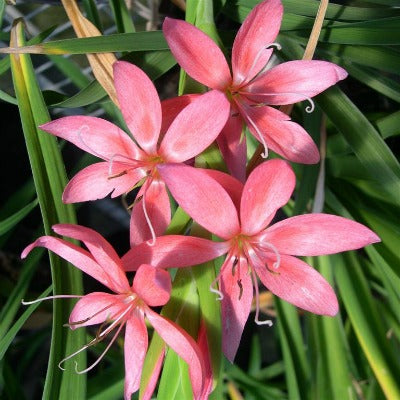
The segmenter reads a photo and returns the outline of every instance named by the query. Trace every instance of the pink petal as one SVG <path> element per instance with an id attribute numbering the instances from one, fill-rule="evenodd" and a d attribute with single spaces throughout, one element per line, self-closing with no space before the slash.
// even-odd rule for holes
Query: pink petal
<path id="1" fill-rule="evenodd" d="M 171 220 L 171 209 L 169 197 L 165 187 L 165 183 L 160 180 L 153 180 L 145 192 L 145 205 L 147 214 L 150 220 L 156 236 L 163 235 Z M 152 234 L 150 230 L 149 225 L 145 217 L 143 206 L 143 198 L 136 203 L 132 209 L 130 224 L 130 244 L 132 246 L 152 238 Z M 141 190 L 138 195 L 139 196 L 144 192 Z"/>
<path id="2" fill-rule="evenodd" d="M 237 179 L 232 176 L 217 170 L 209 169 L 201 169 L 205 174 L 212 178 L 222 186 L 230 196 L 238 211 L 240 208 L 240 203 L 243 189 L 244 185 Z"/>
<path id="3" fill-rule="evenodd" d="M 71 330 L 79 327 L 100 324 L 107 320 L 114 319 L 114 316 L 123 312 L 126 308 L 126 303 L 125 305 L 117 295 L 100 292 L 93 292 L 81 298 L 75 305 L 70 315 L 69 322 Z"/>
<path id="4" fill-rule="evenodd" d="M 233 362 L 239 346 L 243 330 L 250 312 L 253 295 L 253 286 L 251 278 L 248 272 L 247 262 L 243 260 L 237 264 L 235 274 L 232 273 L 232 268 L 224 268 L 221 274 L 221 284 L 220 289 L 224 296 L 222 300 L 222 342 L 223 352 L 230 362 Z"/>
<path id="5" fill-rule="evenodd" d="M 225 95 L 221 92 L 214 90 L 204 94 L 196 99 L 186 107 L 182 111 L 175 119 L 166 133 L 160 146 L 159 153 L 167 162 L 183 162 L 197 155 L 207 148 L 216 138 L 224 126 L 229 116 L 230 108 L 230 104 Z"/>
<path id="6" fill-rule="evenodd" d="M 105 197 L 112 192 L 112 197 L 116 197 L 124 193 L 129 192 L 136 183 L 146 175 L 144 169 L 136 169 L 132 170 L 131 166 L 121 163 L 114 162 L 110 172 L 110 162 L 101 162 L 90 165 L 79 172 L 70 180 L 65 189 L 63 195 L 63 203 L 73 203 L 100 199 Z"/>
<path id="7" fill-rule="evenodd" d="M 247 17 L 239 30 L 234 42 L 232 52 L 232 67 L 234 79 L 234 85 L 246 83 L 256 76 L 261 69 L 265 66 L 269 59 L 273 49 L 266 50 L 265 47 L 273 43 L 278 34 L 280 28 L 283 12 L 283 8 L 280 0 L 270 0 L 262 2 L 253 9 Z"/>
<path id="8" fill-rule="evenodd" d="M 164 134 L 168 129 L 174 120 L 177 116 L 185 107 L 193 102 L 197 97 L 201 96 L 201 94 L 189 94 L 185 95 L 179 96 L 161 101 L 162 115 L 162 120 L 161 133 Z"/>
<path id="9" fill-rule="evenodd" d="M 357 249 L 373 243 L 379 242 L 380 238 L 372 231 L 363 225 L 354 221 L 342 217 L 326 214 L 307 214 L 293 217 L 286 219 L 275 224 L 266 230 L 264 238 L 275 246 L 279 252 L 286 254 L 305 256 L 310 256 L 330 254 Z"/>
<path id="10" fill-rule="evenodd" d="M 263 102 L 273 105 L 291 104 L 311 98 L 325 90 L 339 81 L 347 77 L 347 72 L 342 68 L 330 62 L 311 60 L 297 60 L 280 64 L 263 74 L 256 79 L 245 89 L 253 95 L 248 97 L 257 102 Z M 267 96 L 261 96 L 261 94 L 267 94 Z"/>
<path id="11" fill-rule="evenodd" d="M 139 159 L 143 154 L 141 150 L 136 146 L 131 137 L 115 125 L 103 119 L 94 117 L 84 116 L 67 116 L 45 124 L 40 126 L 42 130 L 66 140 L 72 143 L 83 150 L 105 160 L 129 161 L 129 159 Z"/>
<path id="12" fill-rule="evenodd" d="M 180 327 L 173 322 L 161 316 L 148 308 L 146 312 L 146 317 L 157 332 L 166 343 L 170 347 L 189 365 L 189 373 L 193 389 L 194 399 L 201 399 L 201 396 L 205 380 L 205 368 L 202 355 L 194 339 Z"/>
<path id="13" fill-rule="evenodd" d="M 239 232 L 239 223 L 236 209 L 228 193 L 223 189 L 221 185 L 201 171 L 192 167 L 181 164 L 166 164 L 158 166 L 158 169 L 161 175 L 175 199 L 179 204 L 192 218 L 206 229 L 224 239 L 229 239 Z"/>
<path id="14" fill-rule="evenodd" d="M 338 310 L 338 304 L 336 296 L 332 288 L 326 280 L 314 269 L 304 262 L 294 257 L 281 255 L 280 265 L 278 269 L 274 269 L 273 264 L 277 259 L 271 258 L 268 262 L 269 268 L 271 272 L 264 266 L 254 266 L 257 274 L 262 282 L 272 293 L 294 305 L 312 313 L 333 316 L 337 314 Z"/>
<path id="15" fill-rule="evenodd" d="M 151 154 L 155 153 L 160 132 L 161 124 L 161 107 L 159 98 L 156 90 L 152 82 L 142 70 L 127 62 L 119 61 L 113 64 L 115 86 L 119 104 L 126 123 L 130 131 L 142 149 Z"/>
<path id="16" fill-rule="evenodd" d="M 233 176 L 243 182 L 246 180 L 246 168 L 247 154 L 246 137 L 242 135 L 243 125 L 243 121 L 240 115 L 230 116 L 227 122 L 221 133 L 217 138 L 217 143 L 228 169 Z"/>
<path id="17" fill-rule="evenodd" d="M 147 264 L 144 264 L 140 266 L 135 275 L 132 288 L 138 295 L 142 299 L 150 306 L 160 306 L 166 304 L 169 300 L 171 292 L 171 279 L 169 273 L 165 270 L 157 268 Z"/>
<path id="18" fill-rule="evenodd" d="M 102 267 L 105 273 L 109 278 L 108 287 L 114 291 L 122 293 L 129 290 L 129 284 L 122 266 L 121 261 L 114 249 L 100 234 L 93 230 L 79 225 L 59 224 L 52 227 L 52 228 L 57 234 L 69 237 L 83 242 L 99 265 Z"/>
<path id="19" fill-rule="evenodd" d="M 147 385 L 141 397 L 141 400 L 150 400 L 157 384 L 162 365 L 165 355 L 165 349 L 164 347 L 162 351 L 161 351 L 155 364 L 149 380 L 148 379 Z"/>
<path id="20" fill-rule="evenodd" d="M 87 251 L 74 244 L 61 239 L 49 236 L 42 236 L 24 249 L 21 255 L 21 258 L 25 258 L 34 247 L 44 247 L 52 251 L 84 272 L 97 280 L 104 285 L 110 288 L 109 278 L 103 269 L 93 258 L 91 254 Z"/>
<path id="21" fill-rule="evenodd" d="M 152 398 L 154 390 L 155 389 L 158 382 L 158 378 L 160 375 L 161 368 L 164 360 L 165 354 L 165 345 L 164 347 L 160 353 L 157 360 L 155 364 L 149 380 L 148 379 L 147 385 L 143 392 L 143 393 L 140 397 L 141 400 L 149 400 Z"/>
<path id="22" fill-rule="evenodd" d="M 125 375 L 124 398 L 126 400 L 131 400 L 131 395 L 139 389 L 143 365 L 148 346 L 148 335 L 146 325 L 143 316 L 133 313 L 126 323 L 126 327 L 124 347 L 125 369 Z"/>
<path id="23" fill-rule="evenodd" d="M 277 210 L 288 202 L 294 190 L 296 181 L 295 175 L 292 169 L 288 163 L 282 160 L 274 159 L 265 162 L 258 166 L 249 176 L 244 187 L 240 207 L 240 215 L 242 230 L 243 234 L 251 236 L 259 232 L 268 225 L 274 216 Z"/>
<path id="24" fill-rule="evenodd" d="M 297 123 L 291 121 L 287 115 L 277 110 L 267 106 L 261 107 L 247 107 L 242 109 L 248 122 L 250 117 L 254 124 L 248 123 L 249 129 L 256 139 L 260 141 L 260 136 L 253 125 L 255 124 L 266 142 L 268 147 L 290 161 L 298 163 L 313 164 L 319 162 L 319 152 L 315 144 L 312 139 L 304 129 Z"/>
<path id="25" fill-rule="evenodd" d="M 229 248 L 228 244 L 221 242 L 214 242 L 206 239 L 195 237 L 175 235 L 159 236 L 154 245 L 150 245 L 149 242 L 142 243 L 132 248 L 122 257 L 122 261 L 125 271 L 136 271 L 141 264 L 149 264 L 159 268 L 177 268 L 191 266 L 206 262 L 218 257 L 227 252 Z"/>
<path id="26" fill-rule="evenodd" d="M 181 66 L 191 77 L 209 87 L 215 89 L 223 89 L 231 83 L 231 76 L 227 62 L 222 52 L 213 40 L 203 32 L 187 22 L 170 18 L 166 18 L 163 24 L 163 32 L 173 55 Z"/>
<path id="27" fill-rule="evenodd" d="M 210 347 L 209 346 L 207 336 L 207 328 L 205 320 L 201 319 L 198 335 L 197 343 L 199 347 L 204 359 L 205 371 L 206 376 L 205 377 L 205 383 L 201 397 L 203 399 L 208 399 L 210 394 L 213 390 L 213 373 L 211 363 Z"/>

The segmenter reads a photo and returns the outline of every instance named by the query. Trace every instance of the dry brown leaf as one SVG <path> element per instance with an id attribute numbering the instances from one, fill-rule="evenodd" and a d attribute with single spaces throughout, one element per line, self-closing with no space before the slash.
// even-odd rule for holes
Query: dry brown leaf
<path id="1" fill-rule="evenodd" d="M 100 53 L 96 54 L 87 54 L 87 56 L 95 77 L 108 94 L 113 102 L 118 105 L 117 97 L 114 86 L 112 65 L 117 59 L 113 53 Z M 62 3 L 70 21 L 78 38 L 83 38 L 97 36 L 101 36 L 101 32 L 87 19 L 82 14 L 75 0 L 62 0 Z"/>

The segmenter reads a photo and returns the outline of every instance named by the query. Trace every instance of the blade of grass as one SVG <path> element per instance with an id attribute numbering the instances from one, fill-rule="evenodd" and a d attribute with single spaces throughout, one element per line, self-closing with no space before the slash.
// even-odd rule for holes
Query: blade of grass
<path id="1" fill-rule="evenodd" d="M 61 202 L 61 194 L 66 182 L 66 176 L 60 153 L 54 138 L 39 131 L 37 127 L 41 124 L 48 121 L 49 117 L 41 94 L 29 56 L 25 55 L 12 55 L 11 64 L 14 85 L 19 105 L 20 114 L 33 176 L 41 209 L 45 233 L 50 234 L 50 226 L 58 222 L 75 222 L 73 207 L 65 205 Z M 43 399 L 58 399 L 81 398 L 85 392 L 85 376 L 76 374 L 70 370 L 63 373 L 57 368 L 58 362 L 75 351 L 77 346 L 82 347 L 84 340 L 84 332 L 73 332 L 63 329 L 62 324 L 66 321 L 71 310 L 71 305 L 63 302 L 56 301 L 54 305 L 54 311 L 52 343 Z M 66 268 L 68 264 L 50 253 L 54 294 L 80 294 L 82 290 L 81 275 L 79 271 L 70 267 Z M 22 23 L 18 22 L 12 29 L 12 46 L 24 45 Z M 81 365 L 85 365 L 85 355 L 81 354 L 77 358 Z"/>

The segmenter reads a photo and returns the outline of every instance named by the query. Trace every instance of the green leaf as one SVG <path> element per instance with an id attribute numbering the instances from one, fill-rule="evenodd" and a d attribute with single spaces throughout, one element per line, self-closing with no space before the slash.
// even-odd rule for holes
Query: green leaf
<path id="1" fill-rule="evenodd" d="M 335 276 L 340 293 L 359 342 L 378 381 L 387 398 L 400 398 L 400 386 L 397 378 L 400 376 L 400 368 L 398 360 L 395 356 L 394 350 L 387 340 L 380 315 L 368 286 L 368 283 L 364 275 L 359 261 L 353 252 L 342 255 L 331 256 L 335 265 Z"/>
<path id="2" fill-rule="evenodd" d="M 377 131 L 360 111 L 338 87 L 332 87 L 329 90 L 318 96 L 318 103 L 345 138 L 364 167 L 373 178 L 380 184 L 386 195 L 390 197 L 395 203 L 400 204 L 400 165 L 390 150 Z"/>
<path id="3" fill-rule="evenodd" d="M 40 301 L 29 306 L 18 319 L 14 324 L 8 331 L 0 340 L 0 360 L 2 360 L 6 352 L 23 325 L 26 321 L 36 309 L 40 305 Z M 51 292 L 52 288 L 51 286 L 40 295 L 39 299 L 48 295 Z"/>
<path id="4" fill-rule="evenodd" d="M 396 136 L 400 135 L 400 111 L 398 111 L 377 120 L 375 123 L 383 138 L 385 139 L 389 137 Z"/>
<path id="5" fill-rule="evenodd" d="M 0 53 L 19 52 L 39 54 L 80 54 L 110 52 L 139 51 L 145 51 L 168 50 L 169 48 L 163 36 L 161 31 L 148 31 L 146 32 L 140 32 L 117 34 L 94 37 L 66 39 L 47 42 L 35 45 L 22 47 L 17 49 L 11 48 L 2 48 Z"/>
<path id="6" fill-rule="evenodd" d="M 61 200 L 61 195 L 66 183 L 66 176 L 59 149 L 54 137 L 39 131 L 38 126 L 50 119 L 43 100 L 29 56 L 25 55 L 11 55 L 11 65 L 14 85 L 19 105 L 20 115 L 35 185 L 42 215 L 45 233 L 51 234 L 50 226 L 59 222 L 76 222 L 72 206 L 63 204 Z M 85 376 L 76 374 L 71 368 L 63 373 L 57 367 L 58 362 L 67 355 L 71 354 L 84 343 L 84 332 L 74 332 L 64 329 L 62 325 L 67 321 L 72 305 L 65 302 L 55 302 L 54 309 L 52 343 L 46 381 L 43 398 L 48 399 L 81 398 L 85 392 Z M 52 270 L 53 288 L 55 294 L 80 294 L 82 290 L 81 274 L 79 270 L 67 266 L 68 264 L 51 253 L 50 258 Z M 22 24 L 18 23 L 12 30 L 12 44 L 16 46 L 24 44 L 22 29 Z M 80 354 L 77 358 L 81 366 L 85 364 L 85 354 Z"/>
<path id="7" fill-rule="evenodd" d="M 16 213 L 6 219 L 0 221 L 0 235 L 4 234 L 10 230 L 15 226 L 26 216 L 37 206 L 38 202 L 38 200 L 36 199 L 21 209 Z"/>

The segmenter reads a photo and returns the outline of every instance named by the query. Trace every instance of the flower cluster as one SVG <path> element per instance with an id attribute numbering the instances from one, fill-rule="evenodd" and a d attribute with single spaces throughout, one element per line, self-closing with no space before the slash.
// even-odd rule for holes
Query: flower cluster
<path id="1" fill-rule="evenodd" d="M 340 217 L 321 213 L 296 216 L 271 224 L 278 210 L 288 202 L 295 188 L 296 177 L 288 161 L 303 163 L 319 162 L 318 149 L 303 128 L 273 106 L 308 100 L 314 108 L 312 97 L 347 76 L 346 71 L 334 64 L 323 61 L 291 61 L 269 68 L 269 63 L 281 22 L 283 10 L 280 0 L 265 0 L 253 9 L 241 27 L 233 44 L 231 70 L 222 52 L 207 35 L 186 22 L 167 18 L 162 28 L 173 55 L 189 75 L 211 89 L 202 95 L 187 95 L 161 102 L 154 86 L 144 72 L 130 63 L 119 61 L 114 64 L 114 82 L 120 108 L 131 136 L 115 125 L 103 119 L 84 116 L 64 117 L 41 126 L 41 130 L 69 141 L 103 160 L 85 168 L 72 178 L 62 196 L 66 203 L 94 200 L 110 195 L 115 197 L 140 187 L 131 212 L 130 233 L 131 248 L 121 259 L 104 238 L 89 228 L 63 224 L 52 227 L 56 233 L 83 242 L 87 250 L 63 239 L 47 236 L 38 239 L 23 251 L 23 258 L 37 245 L 51 250 L 106 286 L 112 293 L 94 292 L 80 298 L 72 311 L 68 325 L 71 329 L 98 324 L 102 324 L 95 338 L 78 353 L 113 333 L 105 353 L 125 326 L 125 400 L 139 388 L 141 373 L 148 345 L 146 319 L 170 348 L 188 363 L 194 398 L 205 399 L 211 390 L 207 349 L 200 337 L 197 342 L 177 324 L 158 314 L 149 307 L 166 305 L 171 295 L 171 281 L 168 269 L 189 267 L 227 255 L 211 288 L 222 305 L 223 352 L 230 361 L 234 360 L 254 295 L 257 303 L 255 323 L 272 324 L 269 320 L 259 320 L 259 281 L 275 295 L 305 310 L 318 314 L 334 316 L 338 311 L 338 303 L 333 289 L 317 271 L 296 256 L 322 255 L 360 248 L 380 240 L 373 232 L 359 223 Z M 214 241 L 193 236 L 163 235 L 171 220 L 171 209 L 168 191 L 184 211 L 196 222 L 219 239 Z M 246 177 L 246 140 L 242 133 L 245 125 L 263 146 L 265 159 L 270 149 L 287 160 L 274 159 L 263 162 Z M 231 174 L 194 167 L 193 159 L 204 151 L 215 140 Z M 151 398 L 162 363 L 161 357 L 143 398 Z M 136 272 L 131 286 L 125 273 L 130 271 Z M 83 372 L 94 367 L 104 354 L 94 364 Z"/>

